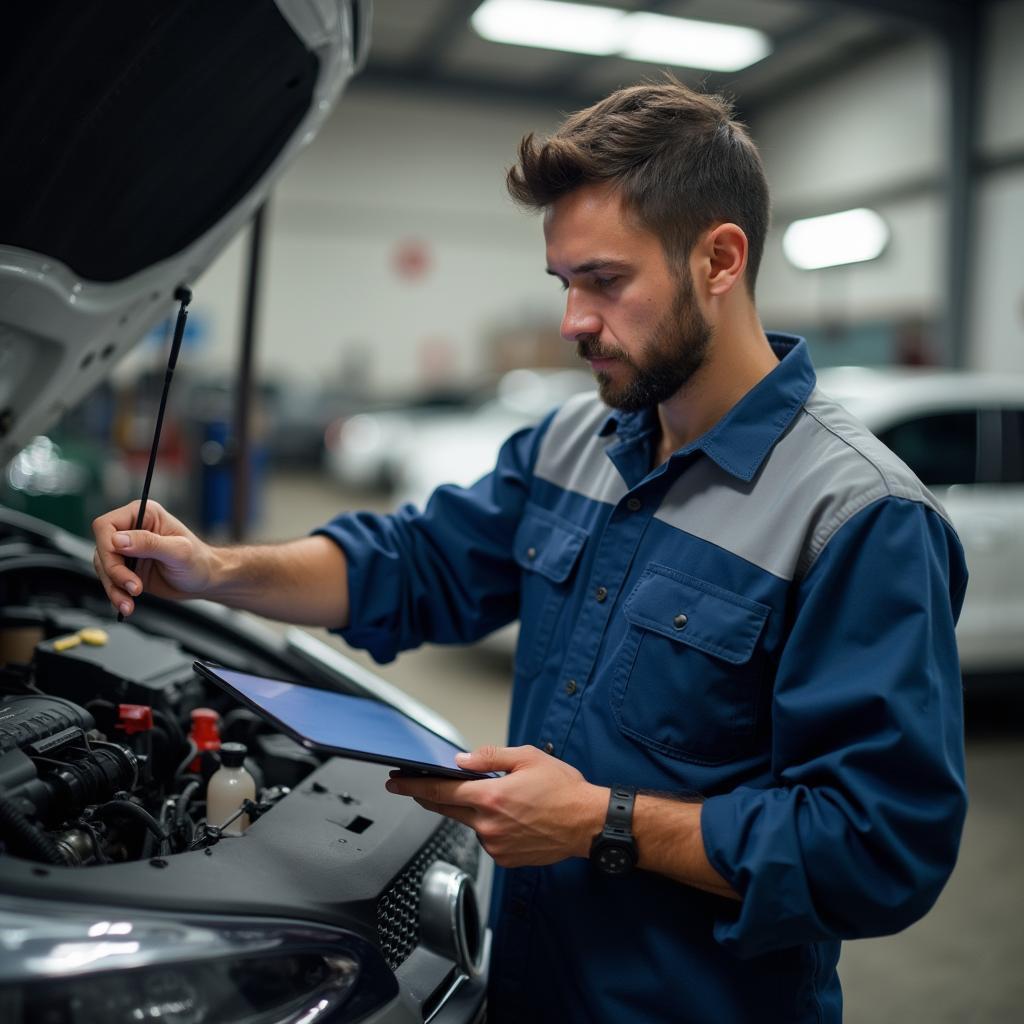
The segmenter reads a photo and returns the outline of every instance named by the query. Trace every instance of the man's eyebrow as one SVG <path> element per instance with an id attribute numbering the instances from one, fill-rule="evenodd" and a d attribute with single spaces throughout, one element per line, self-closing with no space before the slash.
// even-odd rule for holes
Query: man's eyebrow
<path id="1" fill-rule="evenodd" d="M 589 260 L 570 268 L 570 272 L 574 274 L 584 274 L 593 272 L 597 270 L 610 269 L 620 269 L 626 266 L 622 261 L 607 258 L 605 259 L 595 259 Z M 549 275 L 561 277 L 560 273 L 547 266 L 546 271 Z"/>

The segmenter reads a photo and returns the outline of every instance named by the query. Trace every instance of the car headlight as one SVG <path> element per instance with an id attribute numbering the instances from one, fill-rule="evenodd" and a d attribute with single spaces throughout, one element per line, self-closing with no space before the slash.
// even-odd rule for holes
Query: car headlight
<path id="1" fill-rule="evenodd" d="M 170 918 L 124 910 L 94 913 L 66 906 L 44 908 L 5 900 L 0 910 L 0 1017 L 4 1024 L 97 1024 L 146 1024 L 311 1024 L 315 1021 L 343 1022 L 358 1019 L 397 996 L 399 986 L 377 950 L 355 934 L 323 926 L 267 920 L 210 917 Z"/>

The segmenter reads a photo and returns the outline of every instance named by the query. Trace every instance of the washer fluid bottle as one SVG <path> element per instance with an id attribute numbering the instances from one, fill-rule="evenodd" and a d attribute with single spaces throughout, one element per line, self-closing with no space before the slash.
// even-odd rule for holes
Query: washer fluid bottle
<path id="1" fill-rule="evenodd" d="M 256 801 L 255 780 L 243 766 L 248 749 L 245 744 L 229 742 L 220 744 L 221 767 L 210 777 L 207 792 L 206 820 L 209 826 L 219 826 L 234 814 L 246 799 Z M 248 814 L 242 814 L 223 830 L 222 834 L 228 836 L 241 836 L 250 824 Z"/>

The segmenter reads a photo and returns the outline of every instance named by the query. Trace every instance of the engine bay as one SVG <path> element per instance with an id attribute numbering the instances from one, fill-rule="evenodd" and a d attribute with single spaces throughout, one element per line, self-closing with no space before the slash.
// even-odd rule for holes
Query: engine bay
<path id="1" fill-rule="evenodd" d="M 226 822 L 206 821 L 206 790 L 219 765 L 220 743 L 243 743 L 247 749 L 244 767 L 254 780 L 257 797 L 245 810 L 254 822 L 314 770 L 321 761 L 290 738 L 270 731 L 258 716 L 205 687 L 192 668 L 192 656 L 175 641 L 149 635 L 131 623 L 114 624 L 86 612 L 39 612 L 36 623 L 6 621 L 0 632 L 0 812 L 6 851 L 42 862 L 84 867 L 180 853 L 216 843 Z"/>
<path id="2" fill-rule="evenodd" d="M 385 791 L 388 766 L 314 754 L 195 673 L 196 659 L 256 674 L 382 699 L 367 671 L 302 631 L 276 631 L 254 619 L 205 602 L 172 602 L 143 596 L 129 622 L 117 623 L 90 563 L 92 545 L 10 510 L 0 509 L 0 884 L 6 896 L 42 908 L 97 906 L 177 915 L 185 911 L 313 922 L 352 930 L 379 947 L 381 957 L 432 1004 L 449 996 L 454 976 L 478 978 L 484 952 L 484 915 L 492 870 L 471 830 Z M 240 809 L 242 822 L 209 820 L 210 781 L 238 758 L 238 743 L 246 748 L 239 764 L 251 779 L 253 795 Z M 449 935 L 424 932 L 420 921 L 448 921 L 451 892 L 457 893 L 460 945 Z M 437 870 L 446 871 L 444 886 L 428 885 Z"/>

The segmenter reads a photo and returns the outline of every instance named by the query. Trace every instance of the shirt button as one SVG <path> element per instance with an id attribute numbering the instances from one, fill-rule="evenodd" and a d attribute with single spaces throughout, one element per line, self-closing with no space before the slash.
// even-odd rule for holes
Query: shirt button
<path id="1" fill-rule="evenodd" d="M 602 586 L 596 587 L 595 598 L 599 603 L 604 602 L 608 595 L 608 591 L 606 587 Z"/>
<path id="2" fill-rule="evenodd" d="M 642 503 L 638 498 L 632 497 L 627 502 L 627 507 L 629 511 L 636 512 L 642 507 Z"/>
<path id="3" fill-rule="evenodd" d="M 685 627 L 688 621 L 687 615 L 680 613 L 673 618 L 673 624 L 676 629 L 681 629 Z"/>
<path id="4" fill-rule="evenodd" d="M 544 752 L 550 755 L 554 753 L 554 745 L 550 742 L 546 742 L 543 748 Z"/>
<path id="5" fill-rule="evenodd" d="M 565 689 L 566 694 L 571 696 L 576 692 L 577 688 L 577 683 L 574 679 L 570 679 L 566 684 Z"/>
<path id="6" fill-rule="evenodd" d="M 537 552 L 536 547 L 529 547 L 526 552 L 527 557 L 532 560 L 536 558 Z"/>

